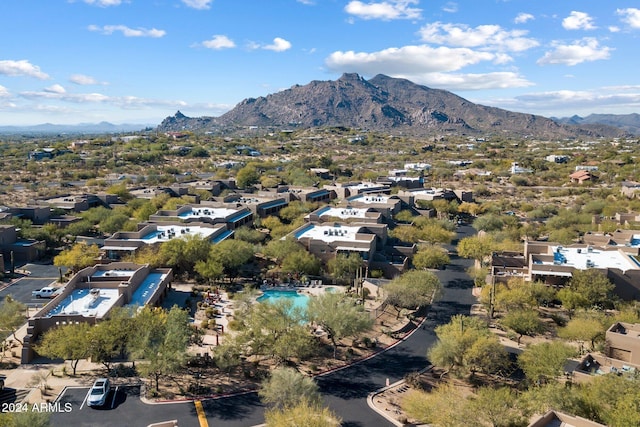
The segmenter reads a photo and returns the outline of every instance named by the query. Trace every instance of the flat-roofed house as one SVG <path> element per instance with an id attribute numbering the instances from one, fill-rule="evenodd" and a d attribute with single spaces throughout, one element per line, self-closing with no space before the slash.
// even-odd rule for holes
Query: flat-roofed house
<path id="1" fill-rule="evenodd" d="M 104 244 L 101 249 L 105 254 L 108 259 L 117 260 L 122 258 L 123 256 L 131 254 L 146 246 L 161 244 L 172 239 L 193 235 L 208 239 L 213 243 L 217 243 L 231 236 L 234 232 L 228 229 L 225 224 L 193 223 L 188 223 L 168 222 L 148 223 L 139 224 L 139 230 L 130 232 L 124 231 L 116 232 L 110 237 L 104 240 Z"/>
<path id="2" fill-rule="evenodd" d="M 382 215 L 378 212 L 369 208 L 354 208 L 349 206 L 343 207 L 324 206 L 309 214 L 304 218 L 308 222 L 313 222 L 317 223 L 330 222 L 365 223 L 382 223 Z"/>
<path id="3" fill-rule="evenodd" d="M 340 253 L 347 254 L 354 252 L 358 253 L 365 262 L 371 259 L 376 249 L 376 235 L 362 232 L 363 227 L 358 225 L 345 225 L 336 223 L 334 224 L 307 224 L 299 228 L 292 233 L 295 237 L 308 251 L 316 256 L 324 262 L 328 261 Z"/>
<path id="4" fill-rule="evenodd" d="M 493 255 L 491 271 L 493 275 L 490 279 L 499 282 L 508 278 L 511 272 L 527 281 L 539 281 L 554 286 L 562 286 L 570 280 L 575 270 L 596 269 L 602 272 L 614 285 L 614 293 L 624 300 L 633 300 L 640 299 L 640 263 L 638 259 L 640 248 L 640 231 L 625 230 L 605 237 L 607 243 L 600 246 L 584 243 L 565 246 L 557 243 L 525 240 L 524 253 L 516 254 L 504 253 Z M 595 240 L 597 236 L 587 236 L 586 240 Z"/>
<path id="5" fill-rule="evenodd" d="M 53 327 L 84 322 L 94 325 L 101 320 L 106 319 L 115 307 L 130 307 L 134 309 L 147 305 L 157 305 L 162 301 L 173 278 L 173 274 L 170 268 L 152 268 L 148 265 L 115 262 L 86 268 L 75 274 L 67 283 L 59 294 L 28 320 L 27 332 L 23 342 L 22 363 L 30 363 L 36 355 L 32 345 L 40 335 Z"/>
<path id="6" fill-rule="evenodd" d="M 6 260 L 10 260 L 13 254 L 14 261 L 29 262 L 37 260 L 44 255 L 46 245 L 44 241 L 31 240 L 19 238 L 16 227 L 15 225 L 0 224 L 0 251 Z"/>
<path id="7" fill-rule="evenodd" d="M 344 206 L 350 206 L 354 208 L 369 208 L 381 213 L 385 219 L 390 219 L 400 212 L 402 200 L 396 196 L 391 196 L 384 194 L 374 194 L 364 193 L 353 196 L 347 198 L 343 203 Z"/>
<path id="8" fill-rule="evenodd" d="M 157 212 L 149 217 L 149 222 L 161 223 L 166 222 L 180 222 L 184 223 L 201 222 L 212 224 L 226 224 L 229 230 L 233 230 L 244 225 L 253 223 L 253 212 L 246 207 L 231 207 L 227 204 L 215 202 L 203 202 L 199 204 L 190 204 L 181 206 L 175 210 L 161 210 Z"/>

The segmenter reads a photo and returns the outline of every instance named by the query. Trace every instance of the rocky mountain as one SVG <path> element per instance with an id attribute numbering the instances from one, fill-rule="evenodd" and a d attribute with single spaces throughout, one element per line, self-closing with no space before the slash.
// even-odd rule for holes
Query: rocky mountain
<path id="1" fill-rule="evenodd" d="M 337 126 L 392 133 L 402 133 L 416 135 L 431 135 L 441 133 L 489 134 L 495 133 L 554 138 L 576 136 L 592 137 L 603 136 L 621 136 L 624 132 L 616 128 L 575 126 L 559 123 L 541 116 L 513 112 L 497 108 L 475 104 L 448 91 L 430 88 L 413 83 L 408 80 L 379 75 L 367 80 L 356 74 L 345 73 L 336 81 L 313 81 L 304 86 L 296 85 L 288 89 L 263 97 L 245 99 L 230 111 L 219 117 L 188 118 L 179 112 L 175 115 L 164 120 L 159 127 L 158 131 L 202 131 L 234 127 L 267 127 L 285 129 Z"/>
<path id="2" fill-rule="evenodd" d="M 557 123 L 568 124 L 581 126 L 588 125 L 599 125 L 610 126 L 622 129 L 627 132 L 636 135 L 640 135 L 640 114 L 633 113 L 633 114 L 620 115 L 612 114 L 592 114 L 585 117 L 581 117 L 576 115 L 566 118 L 553 118 Z"/>

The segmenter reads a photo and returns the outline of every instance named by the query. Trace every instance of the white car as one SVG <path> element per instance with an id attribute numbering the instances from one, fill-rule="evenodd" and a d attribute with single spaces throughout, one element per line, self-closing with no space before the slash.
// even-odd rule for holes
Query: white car
<path id="1" fill-rule="evenodd" d="M 94 383 L 92 387 L 89 392 L 87 400 L 87 405 L 91 407 L 102 406 L 106 403 L 107 396 L 110 390 L 110 384 L 108 378 L 98 378 Z"/>
<path id="2" fill-rule="evenodd" d="M 32 297 L 37 298 L 52 298 L 58 295 L 59 291 L 59 289 L 54 287 L 48 286 L 47 287 L 40 288 L 42 289 L 32 291 Z"/>

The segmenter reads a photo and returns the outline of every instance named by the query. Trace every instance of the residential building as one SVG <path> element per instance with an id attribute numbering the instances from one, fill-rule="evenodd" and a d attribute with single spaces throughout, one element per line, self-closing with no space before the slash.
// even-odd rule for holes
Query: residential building
<path id="1" fill-rule="evenodd" d="M 30 363 L 36 355 L 33 345 L 41 334 L 56 326 L 84 322 L 94 325 L 98 322 L 109 317 L 110 312 L 116 307 L 139 307 L 159 304 L 165 296 L 173 278 L 172 270 L 168 268 L 153 269 L 148 265 L 129 263 L 111 263 L 85 268 L 73 276 L 59 294 L 28 320 L 27 333 L 24 339 L 21 358 L 23 363 Z"/>
<path id="2" fill-rule="evenodd" d="M 633 198 L 637 197 L 640 192 L 640 183 L 631 181 L 623 181 L 621 184 L 621 194 L 629 198 Z"/>
<path id="3" fill-rule="evenodd" d="M 213 224 L 201 222 L 190 223 L 172 222 L 167 221 L 156 223 L 147 223 L 139 224 L 139 230 L 134 232 L 128 232 L 122 231 L 114 233 L 112 236 L 104 240 L 104 246 L 100 249 L 105 252 L 105 256 L 109 259 L 114 260 L 118 260 L 126 255 L 131 254 L 148 245 L 160 244 L 175 238 L 183 237 L 191 235 L 209 239 L 213 243 L 217 243 L 229 237 L 233 234 L 233 230 L 228 229 L 226 224 Z"/>
<path id="4" fill-rule="evenodd" d="M 205 201 L 198 204 L 189 204 L 181 206 L 175 210 L 161 210 L 157 212 L 149 217 L 149 222 L 156 223 L 174 222 L 187 224 L 197 222 L 202 222 L 210 224 L 225 224 L 229 230 L 234 230 L 238 227 L 253 223 L 253 212 L 246 207 L 229 207 L 229 204 Z"/>
<path id="5" fill-rule="evenodd" d="M 376 193 L 365 193 L 349 197 L 341 203 L 345 207 L 349 206 L 353 208 L 363 208 L 372 209 L 382 214 L 383 218 L 386 220 L 392 219 L 401 210 L 402 202 L 398 196 L 390 196 L 386 194 Z"/>
<path id="6" fill-rule="evenodd" d="M 330 185 L 324 185 L 324 188 L 335 193 L 337 198 L 343 200 L 356 195 L 367 193 L 384 193 L 388 194 L 390 191 L 390 185 L 371 182 L 348 182 L 346 183 L 337 183 Z"/>
<path id="7" fill-rule="evenodd" d="M 280 210 L 289 204 L 289 199 L 280 193 L 268 192 L 265 191 L 254 194 L 234 193 L 227 196 L 223 199 L 226 204 L 233 204 L 239 207 L 248 208 L 253 213 L 254 217 L 258 217 L 263 218 L 274 215 L 277 215 Z"/>
<path id="8" fill-rule="evenodd" d="M 0 251 L 6 260 L 12 259 L 17 262 L 31 262 L 41 258 L 44 254 L 46 245 L 44 241 L 21 239 L 18 236 L 17 230 L 15 225 L 8 225 L 0 224 Z"/>
<path id="9" fill-rule="evenodd" d="M 593 175 L 591 171 L 587 170 L 577 170 L 569 175 L 569 176 L 571 183 L 575 183 L 582 184 L 588 181 L 595 181 L 596 179 L 597 178 Z"/>
<path id="10" fill-rule="evenodd" d="M 360 223 L 382 223 L 382 215 L 378 212 L 369 208 L 338 207 L 324 206 L 311 213 L 304 218 L 308 222 L 320 223 L 327 222 L 336 222 L 334 221 L 351 223 L 355 222 Z"/>
<path id="11" fill-rule="evenodd" d="M 492 255 L 489 283 L 503 282 L 514 276 L 521 277 L 527 281 L 540 281 L 552 286 L 562 286 L 572 278 L 574 270 L 598 269 L 615 285 L 614 293 L 623 300 L 629 300 L 640 299 L 640 262 L 638 258 L 640 251 L 640 231 L 626 231 L 607 237 L 606 242 L 599 246 L 584 243 L 565 246 L 550 242 L 524 241 L 524 253 L 509 253 L 505 252 Z M 586 240 L 594 238 L 587 235 Z"/>

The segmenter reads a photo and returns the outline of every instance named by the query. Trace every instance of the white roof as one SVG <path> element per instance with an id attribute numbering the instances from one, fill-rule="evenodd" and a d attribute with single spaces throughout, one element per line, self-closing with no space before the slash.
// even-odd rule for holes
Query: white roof
<path id="1" fill-rule="evenodd" d="M 45 315 L 51 317 L 57 315 L 71 315 L 94 316 L 99 318 L 104 316 L 115 303 L 119 296 L 118 289 L 95 288 L 91 289 L 76 289 Z"/>
<path id="2" fill-rule="evenodd" d="M 623 271 L 640 269 L 640 265 L 632 260 L 630 255 L 618 250 L 606 250 L 590 247 L 585 248 L 554 246 L 550 246 L 557 261 L 542 263 L 549 265 L 553 264 L 567 266 L 582 270 L 590 268 L 596 268 L 600 269 L 613 268 L 619 269 Z"/>
<path id="3" fill-rule="evenodd" d="M 328 243 L 338 241 L 356 241 L 356 234 L 360 231 L 361 227 L 355 226 L 346 226 L 342 225 L 338 226 L 312 225 L 295 236 L 299 239 L 302 238 L 310 238 L 316 240 L 321 240 Z"/>
<path id="4" fill-rule="evenodd" d="M 365 218 L 366 216 L 367 209 L 363 208 L 346 208 L 332 207 L 320 213 L 320 216 L 338 217 L 343 219 L 350 218 Z"/>

